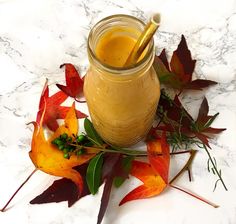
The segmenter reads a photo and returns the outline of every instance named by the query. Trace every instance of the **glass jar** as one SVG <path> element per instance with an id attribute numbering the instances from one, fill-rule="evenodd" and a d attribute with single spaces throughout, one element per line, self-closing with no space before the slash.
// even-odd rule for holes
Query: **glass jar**
<path id="1" fill-rule="evenodd" d="M 84 92 L 92 122 L 96 130 L 105 141 L 113 145 L 124 147 L 130 146 L 140 141 L 146 136 L 152 125 L 155 115 L 160 95 L 160 86 L 158 78 L 152 66 L 155 54 L 154 49 L 154 43 L 153 38 L 138 63 L 132 66 L 121 67 L 116 67 L 106 63 L 99 58 L 96 49 L 99 42 L 106 34 L 112 30 L 112 35 L 128 35 L 137 40 L 145 25 L 143 22 L 134 17 L 126 15 L 115 15 L 106 18 L 97 23 L 92 29 L 89 35 L 88 42 L 88 55 L 90 63 L 90 67 L 85 77 Z"/>

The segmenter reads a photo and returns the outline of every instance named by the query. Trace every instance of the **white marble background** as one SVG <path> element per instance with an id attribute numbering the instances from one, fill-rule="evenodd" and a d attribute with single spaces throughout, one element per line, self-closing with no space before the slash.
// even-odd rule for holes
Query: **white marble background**
<path id="1" fill-rule="evenodd" d="M 58 68 L 60 64 L 67 62 L 77 65 L 83 75 L 89 66 L 86 53 L 86 43 L 89 30 L 97 21 L 106 16 L 118 13 L 130 14 L 146 21 L 153 12 L 162 12 L 162 24 L 158 33 L 155 38 L 158 52 L 165 47 L 168 53 L 175 49 L 180 39 L 181 34 L 185 35 L 193 56 L 197 60 L 196 77 L 207 78 L 217 81 L 218 85 L 204 92 L 209 101 L 211 113 L 220 112 L 220 115 L 215 123 L 215 127 L 226 127 L 227 131 L 211 141 L 212 149 L 212 154 L 216 157 L 229 191 L 225 191 L 219 182 L 217 190 L 213 192 L 215 176 L 207 172 L 207 158 L 205 153 L 200 151 L 194 163 L 193 170 L 194 182 L 189 183 L 185 175 L 176 183 L 193 191 L 219 204 L 220 208 L 214 209 L 184 194 L 173 189 L 169 189 L 159 196 L 151 199 L 137 201 L 128 203 L 122 207 L 118 207 L 119 200 L 131 189 L 139 183 L 133 179 L 126 183 L 121 189 L 113 191 L 107 213 L 104 219 L 104 224 L 141 224 L 145 223 L 174 224 L 236 224 L 236 216 L 236 99 L 236 0 L 230 0 L 145 0 L 42 0 L 38 1 L 28 0 L 0 0 L 0 181 L 0 206 L 1 208 L 10 196 L 34 168 L 28 156 L 32 132 L 32 127 L 27 127 L 26 123 L 35 119 L 39 98 L 45 79 L 49 78 L 50 84 L 64 81 L 64 72 Z M 52 183 L 55 178 L 38 171 L 12 202 L 9 209 L 4 213 L 0 213 L 0 224 L 72 224 L 76 223 L 87 224 L 94 224 L 98 213 L 101 191 L 95 196 L 87 196 L 68 209 L 66 203 L 39 205 L 30 205 L 29 201 Z M 196 115 L 195 107 L 190 107 L 188 103 L 195 99 L 196 105 L 200 105 L 203 93 L 190 96 L 187 93 L 184 99 L 187 107 Z M 181 160 L 172 161 L 172 172 L 179 167 Z M 77 105 L 80 110 L 86 111 L 85 106 Z M 52 86 L 52 92 L 57 90 Z"/>

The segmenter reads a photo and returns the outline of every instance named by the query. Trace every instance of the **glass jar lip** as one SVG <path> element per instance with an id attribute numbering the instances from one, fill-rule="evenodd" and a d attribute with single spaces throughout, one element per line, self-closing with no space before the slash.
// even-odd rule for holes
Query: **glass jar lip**
<path id="1" fill-rule="evenodd" d="M 96 23 L 90 31 L 88 38 L 88 41 L 87 46 L 89 55 L 90 55 L 95 62 L 97 64 L 103 69 L 108 70 L 113 73 L 120 72 L 131 72 L 134 70 L 135 70 L 143 65 L 144 65 L 148 58 L 150 58 L 154 51 L 154 42 L 153 37 L 151 40 L 148 46 L 148 50 L 144 57 L 137 63 L 134 65 L 127 66 L 123 67 L 117 67 L 111 66 L 102 62 L 96 55 L 93 50 L 90 43 L 91 37 L 96 29 L 97 28 L 98 28 L 100 24 L 106 21 L 113 19 L 120 18 L 120 17 L 130 19 L 141 24 L 144 28 L 146 24 L 144 22 L 137 18 L 133 16 L 124 14 L 116 14 L 104 18 Z"/>

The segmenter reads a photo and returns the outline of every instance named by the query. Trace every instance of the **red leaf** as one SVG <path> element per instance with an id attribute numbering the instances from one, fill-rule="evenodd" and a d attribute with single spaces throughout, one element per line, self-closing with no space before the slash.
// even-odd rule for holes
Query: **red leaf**
<path id="1" fill-rule="evenodd" d="M 88 163 L 85 163 L 75 168 L 81 175 L 83 179 L 84 185 L 82 194 L 80 194 L 79 194 L 77 186 L 76 185 L 72 180 L 64 178 L 54 181 L 52 185 L 41 194 L 36 197 L 32 200 L 31 199 L 30 204 L 39 204 L 57 202 L 68 201 L 68 207 L 71 207 L 76 201 L 83 197 L 89 194 L 90 194 L 85 178 L 87 169 Z M 80 195 L 80 198 L 79 199 L 79 195 Z"/>
<path id="2" fill-rule="evenodd" d="M 169 64 L 167 59 L 165 49 L 163 49 L 161 53 L 158 57 L 162 62 L 165 66 L 168 71 L 170 72 Z"/>
<path id="3" fill-rule="evenodd" d="M 144 184 L 136 188 L 130 192 L 123 198 L 119 204 L 120 205 L 122 205 L 127 202 L 133 200 L 142 199 L 155 196 L 159 194 L 165 189 L 166 185 L 165 181 L 162 178 L 162 177 L 153 170 L 150 164 L 144 162 L 138 161 L 133 161 L 131 171 L 131 175 L 132 175 L 141 180 Z"/>
<path id="4" fill-rule="evenodd" d="M 97 224 L 99 224 L 101 223 L 106 211 L 108 204 L 111 191 L 112 187 L 112 184 L 115 177 L 119 172 L 119 171 L 121 168 L 121 162 L 122 156 L 121 154 L 117 154 L 107 153 L 105 158 L 104 161 L 102 177 L 103 181 L 105 182 L 102 196 L 101 201 L 97 222 Z"/>
<path id="5" fill-rule="evenodd" d="M 188 82 L 191 81 L 192 77 L 192 74 L 194 70 L 196 62 L 196 60 L 192 60 L 191 53 L 188 48 L 184 35 L 182 35 L 181 38 L 181 40 L 178 46 L 176 51 L 174 51 L 173 56 L 175 53 L 183 67 L 184 73 L 186 75 L 185 79 L 187 83 Z"/>
<path id="6" fill-rule="evenodd" d="M 195 132 L 195 136 L 204 144 L 210 148 L 211 148 L 208 141 L 209 136 L 207 136 L 201 133 L 197 132 Z"/>
<path id="7" fill-rule="evenodd" d="M 221 132 L 226 130 L 226 128 L 214 128 L 211 127 L 204 129 L 204 133 L 214 134 L 218 134 L 221 133 Z"/>
<path id="8" fill-rule="evenodd" d="M 203 122 L 203 121 L 207 122 L 209 120 L 205 121 L 205 117 L 207 117 L 209 110 L 209 108 L 208 103 L 206 98 L 204 96 L 204 98 L 199 109 L 198 117 L 197 118 L 196 122 Z"/>
<path id="9" fill-rule="evenodd" d="M 212 85 L 216 85 L 217 83 L 217 82 L 209 80 L 197 79 L 198 80 L 194 80 L 187 84 L 184 88 L 187 89 L 197 90 L 201 90 Z"/>
<path id="10" fill-rule="evenodd" d="M 129 201 L 133 200 L 146 198 L 155 196 L 160 194 L 165 188 L 168 184 L 168 178 L 170 158 L 169 146 L 167 143 L 165 133 L 163 133 L 162 137 L 157 139 L 154 141 L 147 142 L 147 146 L 148 156 L 150 164 L 138 161 L 133 161 L 131 170 L 131 174 L 143 182 L 143 185 L 136 188 L 126 195 L 121 201 L 119 205 L 121 205 Z"/>
<path id="11" fill-rule="evenodd" d="M 64 178 L 63 179 L 57 180 L 46 190 L 41 194 L 30 201 L 30 204 L 41 204 L 46 203 L 68 201 L 68 207 L 71 207 L 78 199 L 78 193 L 76 184 L 72 181 L 68 179 Z"/>
<path id="12" fill-rule="evenodd" d="M 169 146 L 166 140 L 166 135 L 164 131 L 160 140 L 152 141 L 148 142 L 147 145 L 147 149 L 149 161 L 151 165 L 155 172 L 159 174 L 162 177 L 166 184 L 168 183 L 169 166 L 170 162 L 170 151 Z M 162 153 L 162 155 L 157 156 L 154 154 L 159 154 Z"/>
<path id="13" fill-rule="evenodd" d="M 43 121 L 43 125 L 46 125 L 50 130 L 55 131 L 59 126 L 57 122 L 57 119 L 64 119 L 66 115 L 70 108 L 70 107 L 59 106 L 61 105 L 67 98 L 68 97 L 64 92 L 60 91 L 56 93 L 49 97 L 49 89 L 46 81 L 45 85 L 42 92 L 39 104 L 39 110 L 37 114 L 36 122 L 39 124 L 39 122 L 42 116 L 44 105 L 45 104 L 46 109 Z M 87 115 L 77 110 L 76 111 L 77 118 L 83 118 L 87 117 Z"/>
<path id="14" fill-rule="evenodd" d="M 191 77 L 185 75 L 185 73 L 183 65 L 182 65 L 180 60 L 175 52 L 174 52 L 172 56 L 170 64 L 171 70 L 173 73 L 177 75 L 179 80 L 181 81 L 182 85 L 187 83 Z"/>
<path id="15" fill-rule="evenodd" d="M 217 134 L 227 129 L 223 128 L 215 128 L 209 127 L 218 115 L 218 113 L 213 116 L 209 115 L 208 116 L 209 109 L 208 102 L 206 98 L 204 96 L 204 98 L 199 109 L 199 111 L 197 119 L 195 122 L 195 125 L 197 128 L 194 133 L 201 141 L 209 147 L 208 140 L 209 136 L 208 136 L 203 133 L 213 134 Z"/>
<path id="16" fill-rule="evenodd" d="M 188 47 L 184 36 L 182 34 L 181 40 L 177 48 L 173 53 L 171 58 L 170 65 L 169 65 L 164 48 L 160 55 L 155 57 L 154 63 L 153 65 L 156 72 L 159 77 L 161 83 L 165 84 L 175 89 L 182 91 L 185 89 L 201 90 L 212 85 L 216 84 L 216 82 L 209 80 L 205 80 L 199 79 L 192 81 L 192 75 L 195 67 L 196 61 L 192 59 L 191 53 Z"/>
<path id="17" fill-rule="evenodd" d="M 66 82 L 66 86 L 65 86 L 58 84 L 57 83 L 57 87 L 69 96 L 70 96 L 74 98 L 78 97 L 83 91 L 83 83 L 84 83 L 83 79 L 80 78 L 79 74 L 73 65 L 68 63 L 64 63 L 66 64 L 63 64 L 59 67 L 61 68 L 65 66 L 65 72 Z"/>

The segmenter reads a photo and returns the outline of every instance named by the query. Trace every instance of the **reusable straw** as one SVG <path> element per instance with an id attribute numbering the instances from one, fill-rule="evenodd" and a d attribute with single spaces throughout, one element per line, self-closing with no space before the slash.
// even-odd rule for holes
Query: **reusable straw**
<path id="1" fill-rule="evenodd" d="M 159 13 L 153 15 L 138 39 L 128 58 L 125 63 L 124 66 L 128 66 L 132 65 L 136 63 L 143 52 L 158 28 L 159 28 L 160 24 L 161 17 Z"/>

